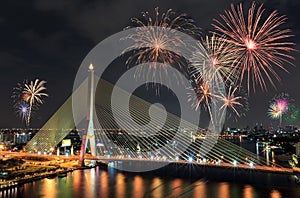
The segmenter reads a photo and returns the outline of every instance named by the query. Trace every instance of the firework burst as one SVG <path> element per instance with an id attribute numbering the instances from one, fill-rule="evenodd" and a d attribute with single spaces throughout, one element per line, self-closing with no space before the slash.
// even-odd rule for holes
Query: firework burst
<path id="1" fill-rule="evenodd" d="M 13 88 L 13 91 L 11 97 L 13 101 L 13 105 L 16 110 L 18 111 L 18 109 L 20 105 L 21 104 L 25 101 L 24 98 L 24 94 L 23 92 L 25 85 L 27 82 L 25 79 L 22 83 L 17 83 L 17 86 Z"/>
<path id="2" fill-rule="evenodd" d="M 290 104 L 287 109 L 283 116 L 283 121 L 288 124 L 292 124 L 296 122 L 298 119 L 300 114 L 300 110 L 297 108 L 295 104 Z"/>
<path id="3" fill-rule="evenodd" d="M 22 112 L 24 105 L 26 105 L 28 106 L 25 100 L 27 96 L 24 93 L 25 84 L 27 83 L 27 80 L 25 80 L 21 83 L 17 83 L 17 86 L 13 88 L 13 91 L 11 96 L 13 103 L 13 108 L 17 115 L 20 116 L 21 120 L 26 122 L 25 123 L 27 126 L 27 114 L 23 114 L 26 112 Z"/>
<path id="4" fill-rule="evenodd" d="M 188 92 L 188 102 L 190 102 L 192 103 L 192 107 L 196 110 L 203 108 L 205 111 L 206 109 L 210 110 L 210 103 L 212 102 L 213 98 L 214 95 L 211 93 L 209 81 L 206 81 L 203 76 L 202 78 L 197 78 L 194 82 L 194 87 L 189 89 L 192 92 L 192 93 Z M 196 96 L 193 94 L 192 94 L 194 92 L 195 92 L 197 98 L 193 98 Z"/>
<path id="5" fill-rule="evenodd" d="M 23 121 L 24 120 L 27 121 L 28 114 L 29 110 L 29 108 L 28 104 L 22 104 L 20 105 L 18 111 L 19 109 L 19 115 Z"/>
<path id="6" fill-rule="evenodd" d="M 247 111 L 248 111 L 249 106 L 248 105 L 248 99 L 244 91 L 240 88 L 231 84 L 228 88 L 226 95 L 217 95 L 216 97 L 220 98 L 223 102 L 223 104 L 220 108 L 221 113 L 222 112 L 226 112 L 227 118 L 227 119 L 232 118 L 234 118 L 237 122 L 237 119 L 246 114 L 244 113 Z"/>
<path id="7" fill-rule="evenodd" d="M 232 68 L 232 64 L 234 60 L 234 54 L 230 53 L 232 45 L 228 44 L 224 39 L 213 34 L 211 37 L 207 36 L 201 43 L 200 40 L 197 44 L 198 49 L 193 54 L 192 63 L 189 67 L 192 75 L 195 73 L 203 73 L 199 76 L 206 76 L 207 79 L 218 79 L 218 81 L 221 79 L 226 81 L 228 80 L 232 82 L 232 72 L 234 68 Z"/>
<path id="8" fill-rule="evenodd" d="M 184 14 L 177 15 L 170 8 L 166 13 L 159 14 L 159 9 L 155 7 L 155 16 L 152 18 L 148 12 L 142 12 L 143 18 L 141 19 L 135 18 L 131 19 L 133 26 L 127 28 L 136 27 L 136 32 L 124 38 L 133 41 L 134 44 L 124 51 L 132 51 L 132 55 L 127 59 L 126 64 L 128 66 L 145 63 L 151 63 L 145 66 L 138 65 L 135 74 L 136 77 L 147 76 L 147 80 L 155 80 L 157 76 L 169 76 L 167 69 L 161 64 L 156 64 L 159 62 L 165 64 L 169 64 L 181 68 L 181 66 L 184 62 L 179 55 L 179 51 L 172 52 L 166 49 L 179 49 L 179 47 L 185 45 L 179 36 L 176 36 L 176 32 L 175 30 L 183 32 L 190 35 L 200 35 L 199 27 L 198 29 L 193 20 L 189 18 Z M 172 35 L 174 36 L 167 36 Z"/>
<path id="9" fill-rule="evenodd" d="M 289 94 L 285 93 L 281 93 L 277 95 L 272 99 L 272 100 L 269 107 L 268 112 L 269 117 L 273 119 L 279 119 L 279 127 L 281 127 L 283 114 L 288 110 L 290 102 L 292 101 L 289 96 Z"/>
<path id="10" fill-rule="evenodd" d="M 290 29 L 280 29 L 281 25 L 285 23 L 287 19 L 285 16 L 280 16 L 277 11 L 273 11 L 265 20 L 263 20 L 265 16 L 263 16 L 264 10 L 261 5 L 256 9 L 255 3 L 253 2 L 251 7 L 248 11 L 247 15 L 244 16 L 242 4 L 239 4 L 236 8 L 232 3 L 231 10 L 226 10 L 224 15 L 220 15 L 223 21 L 213 20 L 217 23 L 213 25 L 219 35 L 224 35 L 227 42 L 233 45 L 234 47 L 231 53 L 234 53 L 235 57 L 233 64 L 235 76 L 239 78 L 235 80 L 241 82 L 246 78 L 248 93 L 250 92 L 250 85 L 252 80 L 252 85 L 254 92 L 256 84 L 259 84 L 262 90 L 267 90 L 267 87 L 265 78 L 275 87 L 272 77 L 276 77 L 274 78 L 280 82 L 280 78 L 273 67 L 275 66 L 287 72 L 287 69 L 282 65 L 285 63 L 291 64 L 292 56 L 287 53 L 294 50 L 292 47 L 295 43 L 284 40 L 292 36 Z"/>
<path id="11" fill-rule="evenodd" d="M 46 90 L 45 86 L 46 81 L 41 81 L 37 79 L 35 81 L 31 81 L 29 84 L 26 84 L 25 83 L 23 92 L 25 97 L 24 96 L 25 102 L 27 102 L 29 104 L 29 108 L 27 118 L 27 124 L 29 127 L 31 116 L 31 115 L 33 108 L 34 105 L 43 104 L 43 97 L 47 97 L 49 95 L 43 92 Z"/>
<path id="12" fill-rule="evenodd" d="M 270 118 L 275 119 L 279 119 L 282 114 L 281 115 L 282 111 L 281 113 L 280 110 L 278 108 L 275 103 L 271 103 L 273 104 L 270 104 L 268 111 L 268 114 Z"/>

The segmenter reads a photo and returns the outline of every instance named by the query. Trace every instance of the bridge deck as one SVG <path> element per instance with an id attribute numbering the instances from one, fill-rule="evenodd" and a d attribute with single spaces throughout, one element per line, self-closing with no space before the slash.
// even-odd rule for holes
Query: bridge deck
<path id="1" fill-rule="evenodd" d="M 253 167 L 251 167 L 247 164 L 237 164 L 235 167 L 232 163 L 228 163 L 222 162 L 218 164 L 208 163 L 199 163 L 195 161 L 190 162 L 182 160 L 174 161 L 176 160 L 161 160 L 145 158 L 126 158 L 116 157 L 110 156 L 112 157 L 102 156 L 85 156 L 85 159 L 90 160 L 97 160 L 102 161 L 107 163 L 111 162 L 120 161 L 130 161 L 143 162 L 148 163 L 146 162 L 156 163 L 154 162 L 161 163 L 171 163 L 186 164 L 190 164 L 200 166 L 212 167 L 229 168 L 245 169 L 252 170 L 267 172 L 280 173 L 291 174 L 300 173 L 300 168 L 289 168 L 273 166 L 267 166 L 253 165 Z M 79 156 L 65 156 L 61 155 L 61 156 L 52 155 L 32 154 L 28 153 L 6 152 L 2 152 L 1 154 L 19 157 L 37 157 L 46 158 L 50 160 L 56 159 L 58 158 L 68 160 L 78 160 Z"/>

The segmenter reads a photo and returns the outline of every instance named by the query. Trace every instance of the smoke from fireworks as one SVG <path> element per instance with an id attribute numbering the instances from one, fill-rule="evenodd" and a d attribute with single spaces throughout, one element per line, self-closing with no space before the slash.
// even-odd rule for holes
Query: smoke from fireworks
<path id="1" fill-rule="evenodd" d="M 213 20 L 217 23 L 213 25 L 218 33 L 219 34 L 225 37 L 226 41 L 234 46 L 233 50 L 231 51 L 235 56 L 235 60 L 233 63 L 235 76 L 239 78 L 235 80 L 241 82 L 246 78 L 248 93 L 250 92 L 251 83 L 254 90 L 256 85 L 259 84 L 262 90 L 267 90 L 267 87 L 265 78 L 275 87 L 272 77 L 275 77 L 276 80 L 280 81 L 280 76 L 275 72 L 274 66 L 285 71 L 288 70 L 284 67 L 284 63 L 292 64 L 290 61 L 294 58 L 287 53 L 294 50 L 292 47 L 295 43 L 284 40 L 292 36 L 290 29 L 280 29 L 281 25 L 285 23 L 287 19 L 285 16 L 280 16 L 277 11 L 273 11 L 265 20 L 263 20 L 265 16 L 263 16 L 264 10 L 261 5 L 256 9 L 255 3 L 253 2 L 251 7 L 248 11 L 247 15 L 244 16 L 242 4 L 239 4 L 236 8 L 232 3 L 231 10 L 226 10 L 224 14 L 220 15 L 223 21 Z"/>

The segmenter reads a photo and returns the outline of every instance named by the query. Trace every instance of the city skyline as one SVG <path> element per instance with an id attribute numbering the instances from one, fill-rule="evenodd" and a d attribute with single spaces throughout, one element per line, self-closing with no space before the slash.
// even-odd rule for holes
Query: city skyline
<path id="1" fill-rule="evenodd" d="M 187 13 L 189 17 L 195 19 L 197 25 L 205 32 L 214 29 L 211 25 L 213 18 L 219 18 L 219 14 L 224 13 L 224 9 L 230 9 L 230 2 L 237 3 L 241 1 L 214 2 L 206 3 L 191 0 L 186 2 L 174 1 L 167 1 L 163 2 L 153 1 L 145 3 L 135 2 L 136 7 L 121 1 L 78 3 L 71 3 L 63 2 L 56 4 L 51 1 L 43 1 L 33 1 L 29 3 L 11 2 L 1 8 L 0 21 L 3 30 L 0 55 L 2 71 L 0 77 L 2 93 L 0 107 L 4 116 L 1 116 L 0 127 L 16 127 L 21 126 L 21 121 L 16 116 L 12 107 L 11 93 L 14 86 L 25 79 L 32 80 L 36 78 L 47 81 L 47 92 L 49 96 L 44 104 L 32 119 L 33 127 L 41 127 L 64 102 L 72 93 L 73 83 L 77 70 L 87 53 L 98 43 L 107 37 L 122 30 L 130 24 L 130 18 L 140 16 L 142 11 L 147 11 L 153 16 L 154 8 L 158 6 L 162 13 L 170 8 L 179 13 Z M 294 67 L 287 65 L 286 67 L 290 74 L 277 70 L 279 75 L 282 79 L 282 83 L 276 83 L 277 90 L 270 86 L 268 92 L 263 92 L 259 89 L 249 97 L 250 109 L 246 116 L 233 123 L 237 126 L 252 125 L 256 123 L 263 123 L 266 127 L 270 122 L 277 124 L 278 120 L 272 121 L 267 115 L 269 102 L 276 93 L 287 92 L 295 101 L 296 105 L 300 108 L 300 93 L 297 93 L 298 75 L 300 75 L 300 69 L 296 66 L 299 62 L 299 53 L 293 53 L 295 56 Z M 297 22 L 299 3 L 295 1 L 275 1 L 271 2 L 265 2 L 264 7 L 268 12 L 277 9 L 280 15 L 287 15 L 288 19 L 285 25 L 290 28 L 295 36 L 291 39 L 296 43 L 295 49 L 299 50 L 298 46 L 300 26 Z M 247 8 L 251 5 L 252 1 L 244 1 Z M 19 12 L 18 16 L 11 13 Z M 295 124 L 300 125 L 299 121 Z M 256 1 L 260 3 L 264 1 Z"/>

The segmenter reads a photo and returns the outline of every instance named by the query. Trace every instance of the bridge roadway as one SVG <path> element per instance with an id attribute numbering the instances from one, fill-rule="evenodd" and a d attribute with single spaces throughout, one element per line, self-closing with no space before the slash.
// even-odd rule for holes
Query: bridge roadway
<path id="1" fill-rule="evenodd" d="M 266 172 L 278 173 L 289 174 L 299 174 L 300 172 L 300 168 L 289 168 L 274 166 L 267 166 L 255 165 L 255 164 L 251 167 L 247 164 L 238 164 L 235 166 L 231 163 L 222 162 L 218 164 L 206 163 L 199 163 L 196 161 L 188 162 L 190 161 L 180 160 L 177 161 L 173 160 L 161 160 L 145 158 L 131 158 L 117 157 L 109 156 L 111 157 L 103 156 L 97 156 L 85 155 L 85 159 L 90 160 L 95 160 L 103 162 L 108 164 L 111 162 L 122 161 L 126 161 L 147 162 L 156 163 L 154 162 L 161 163 L 166 163 L 187 164 L 200 166 L 211 167 L 245 169 Z M 61 156 L 54 155 L 34 154 L 28 153 L 12 152 L 2 151 L 0 154 L 4 156 L 6 155 L 11 156 L 22 158 L 34 157 L 45 158 L 49 160 L 56 160 L 60 159 L 69 160 L 78 160 L 79 156 L 77 155 L 71 156 L 59 155 Z"/>

